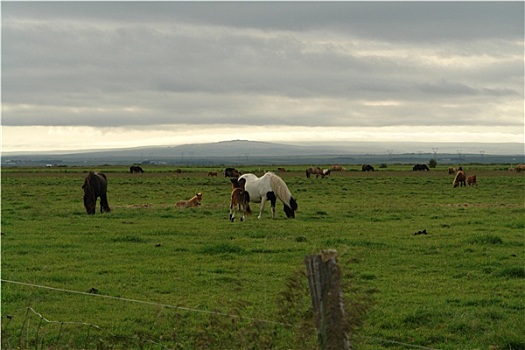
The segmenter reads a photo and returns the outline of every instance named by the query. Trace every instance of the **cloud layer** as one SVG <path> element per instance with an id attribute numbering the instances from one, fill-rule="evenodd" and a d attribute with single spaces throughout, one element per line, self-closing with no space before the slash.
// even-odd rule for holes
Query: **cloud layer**
<path id="1" fill-rule="evenodd" d="M 255 127 L 288 126 L 292 128 L 324 127 L 329 128 L 426 127 L 470 128 L 482 138 L 485 129 L 493 127 L 504 128 L 523 140 L 524 52 L 524 4 L 520 2 L 407 2 L 403 3 L 351 2 L 267 2 L 245 3 L 175 2 L 87 2 L 28 3 L 8 2 L 2 4 L 2 124 L 6 127 L 89 127 L 147 129 L 192 125 L 202 127 L 236 125 Z"/>

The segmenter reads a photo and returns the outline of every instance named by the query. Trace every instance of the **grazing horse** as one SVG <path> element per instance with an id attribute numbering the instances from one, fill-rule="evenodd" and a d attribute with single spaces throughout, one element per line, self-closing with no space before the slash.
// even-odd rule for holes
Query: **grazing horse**
<path id="1" fill-rule="evenodd" d="M 363 172 L 368 171 L 374 171 L 374 167 L 368 164 L 366 164 L 362 166 L 362 170 Z"/>
<path id="2" fill-rule="evenodd" d="M 313 174 L 317 175 L 316 176 L 316 179 L 319 175 L 320 176 L 323 178 L 328 175 L 330 175 L 330 170 L 324 169 L 322 169 L 318 167 L 309 167 L 311 168 L 307 168 L 305 172 L 307 178 L 311 178 L 309 177 Z"/>
<path id="3" fill-rule="evenodd" d="M 341 165 L 337 164 L 335 165 L 333 165 L 331 169 L 333 171 L 343 171 L 344 169 Z"/>
<path id="4" fill-rule="evenodd" d="M 279 173 L 280 172 L 286 172 L 285 168 L 280 167 L 280 168 L 277 169 Z"/>
<path id="5" fill-rule="evenodd" d="M 218 173 L 216 172 L 208 172 L 208 176 L 211 177 L 217 177 L 218 175 Z"/>
<path id="6" fill-rule="evenodd" d="M 196 195 L 190 199 L 186 201 L 187 200 L 181 200 L 176 203 L 176 206 L 180 208 L 184 208 L 195 207 L 201 206 L 202 197 L 202 193 L 196 193 Z"/>
<path id="7" fill-rule="evenodd" d="M 474 184 L 477 188 L 477 180 L 476 175 L 471 175 L 473 176 L 468 176 L 467 179 L 467 184 L 470 186 L 474 186 Z"/>
<path id="8" fill-rule="evenodd" d="M 90 172 L 86 178 L 82 187 L 84 190 L 84 206 L 86 210 L 87 214 L 91 215 L 95 214 L 96 208 L 96 202 L 98 197 L 100 197 L 100 212 L 111 212 L 107 199 L 107 179 L 106 175 L 102 173 Z"/>
<path id="9" fill-rule="evenodd" d="M 242 215 L 240 221 L 244 221 L 247 215 L 251 215 L 251 210 L 249 206 L 249 194 L 245 190 L 245 186 L 246 180 L 242 179 L 232 178 L 231 180 L 232 186 L 232 190 L 230 204 L 230 209 L 229 216 L 231 222 L 234 222 L 235 216 L 236 211 L 242 211 Z"/>
<path id="10" fill-rule="evenodd" d="M 455 174 L 456 171 L 454 167 L 449 167 L 448 170 L 448 174 Z"/>
<path id="11" fill-rule="evenodd" d="M 276 199 L 278 198 L 284 203 L 284 210 L 288 218 L 295 218 L 295 212 L 298 208 L 296 200 L 294 199 L 285 182 L 278 176 L 271 172 L 267 172 L 260 178 L 253 174 L 243 174 L 238 180 L 245 179 L 245 191 L 248 193 L 249 201 L 260 203 L 260 209 L 258 217 L 260 220 L 266 200 L 270 200 L 271 204 L 272 218 L 275 218 L 275 211 Z"/>
<path id="12" fill-rule="evenodd" d="M 234 177 L 238 178 L 240 176 L 240 172 L 237 169 L 233 168 L 226 168 L 224 171 L 224 176 L 226 177 L 230 177 L 230 178 Z"/>
<path id="13" fill-rule="evenodd" d="M 453 181 L 453 188 L 455 188 L 459 186 L 461 187 L 464 186 L 466 187 L 466 182 L 465 184 L 466 178 L 465 172 L 464 172 L 461 170 L 457 172 L 455 177 Z"/>
<path id="14" fill-rule="evenodd" d="M 525 171 L 525 164 L 520 164 L 516 166 L 515 170 L 518 172 Z"/>
<path id="15" fill-rule="evenodd" d="M 413 171 L 425 171 L 423 170 L 429 171 L 429 169 L 427 165 L 425 164 L 415 164 L 413 167 Z"/>
<path id="16" fill-rule="evenodd" d="M 130 168 L 130 173 L 144 173 L 144 171 L 140 166 L 136 165 L 132 165 Z"/>

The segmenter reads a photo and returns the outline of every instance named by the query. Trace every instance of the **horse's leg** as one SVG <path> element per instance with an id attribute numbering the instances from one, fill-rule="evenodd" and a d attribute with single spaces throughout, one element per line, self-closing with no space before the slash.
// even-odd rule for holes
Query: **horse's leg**
<path id="1" fill-rule="evenodd" d="M 102 214 L 105 210 L 105 212 L 110 212 L 111 210 L 108 203 L 107 196 L 106 194 L 101 194 L 100 198 L 101 212 Z"/>
<path id="2" fill-rule="evenodd" d="M 234 205 L 232 200 L 230 204 L 229 218 L 232 223 L 234 220 Z"/>
<path id="3" fill-rule="evenodd" d="M 267 198 L 270 200 L 271 204 L 272 218 L 275 218 L 275 214 L 276 198 L 277 200 L 275 193 L 273 192 L 268 192 L 267 194 Z"/>
<path id="4" fill-rule="evenodd" d="M 260 211 L 258 217 L 258 219 L 260 219 L 262 215 L 262 211 L 263 212 L 266 200 L 266 197 L 262 197 L 261 200 L 260 207 Z"/>
<path id="5" fill-rule="evenodd" d="M 242 214 L 240 220 L 241 222 L 244 221 L 245 217 L 245 207 L 243 203 L 241 202 L 239 202 L 239 208 L 238 208 L 239 210 Z"/>

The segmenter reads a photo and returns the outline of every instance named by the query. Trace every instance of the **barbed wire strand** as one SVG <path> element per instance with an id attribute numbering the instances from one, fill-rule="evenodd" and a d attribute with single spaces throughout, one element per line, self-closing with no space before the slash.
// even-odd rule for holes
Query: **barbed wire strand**
<path id="1" fill-rule="evenodd" d="M 214 311 L 204 310 L 172 305 L 126 298 L 112 296 L 108 295 L 77 291 L 60 288 L 46 286 L 23 282 L 0 279 L 1 282 L 27 286 L 63 292 L 84 295 L 94 297 L 99 297 L 108 299 L 124 301 L 175 309 L 191 312 L 211 314 L 247 320 L 271 324 L 294 327 L 293 325 L 280 322 L 244 317 L 237 315 Z M 429 350 L 439 350 L 441 349 L 420 346 L 391 340 L 365 336 L 357 336 L 362 338 L 381 342 L 395 344 L 418 349 Z M 86 326 L 94 327 L 100 330 L 102 329 L 98 326 L 83 322 L 68 322 L 50 321 L 46 319 L 40 314 L 35 311 L 31 308 L 27 308 L 31 311 L 38 315 L 48 323 L 73 324 L 80 324 Z"/>
<path id="2" fill-rule="evenodd" d="M 265 320 L 255 318 L 245 317 L 239 315 L 231 314 L 215 311 L 204 310 L 173 305 L 153 302 L 113 296 L 108 295 L 77 291 L 60 288 L 46 286 L 23 282 L 1 279 L 0 281 L 2 282 L 39 288 L 63 292 L 88 296 L 131 302 L 148 305 L 158 306 L 192 312 L 217 315 L 235 318 L 264 323 L 273 324 L 292 327 L 293 325 L 285 323 Z"/>
<path id="3" fill-rule="evenodd" d="M 24 328 L 29 332 L 29 327 L 26 327 L 29 319 L 29 311 L 36 315 L 40 318 L 40 322 L 38 326 L 35 341 L 36 346 L 38 346 L 38 340 L 39 332 L 43 322 L 50 324 L 60 324 L 59 334 L 55 342 L 57 346 L 59 344 L 62 331 L 64 325 L 75 325 L 84 326 L 88 327 L 85 343 L 85 348 L 87 348 L 90 336 L 90 332 L 92 328 L 94 328 L 99 331 L 106 331 L 110 335 L 114 337 L 118 337 L 117 335 L 108 330 L 105 330 L 98 326 L 90 323 L 74 321 L 56 321 L 50 320 L 45 317 L 40 313 L 36 311 L 30 307 L 25 307 L 26 312 L 25 317 L 20 331 L 19 346 L 22 341 L 22 335 Z M 159 345 L 166 349 L 170 348 L 160 343 L 154 341 L 150 339 L 144 339 L 145 342 L 154 344 Z M 123 337 L 132 340 L 137 340 L 137 337 Z M 8 318 L 10 320 L 14 318 L 11 314 Z M 28 337 L 26 335 L 26 340 Z"/>
<path id="4" fill-rule="evenodd" d="M 421 346 L 404 343 L 392 340 L 388 340 L 374 337 L 362 336 L 357 336 L 361 338 L 362 338 L 379 342 L 394 344 L 401 345 L 412 348 L 427 350 L 440 350 L 440 349 Z"/>

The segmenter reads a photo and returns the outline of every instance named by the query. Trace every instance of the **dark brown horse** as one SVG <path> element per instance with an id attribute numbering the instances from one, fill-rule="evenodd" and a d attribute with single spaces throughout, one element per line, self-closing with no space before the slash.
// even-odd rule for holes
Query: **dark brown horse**
<path id="1" fill-rule="evenodd" d="M 86 178 L 82 187 L 84 190 L 84 206 L 86 210 L 87 214 L 91 215 L 95 214 L 97 198 L 100 197 L 100 209 L 101 213 L 111 211 L 107 199 L 107 179 L 106 175 L 102 173 L 90 172 Z"/>
<path id="2" fill-rule="evenodd" d="M 224 171 L 224 176 L 227 177 L 233 178 L 233 177 L 237 178 L 240 176 L 240 172 L 237 169 L 233 168 L 226 168 Z"/>

